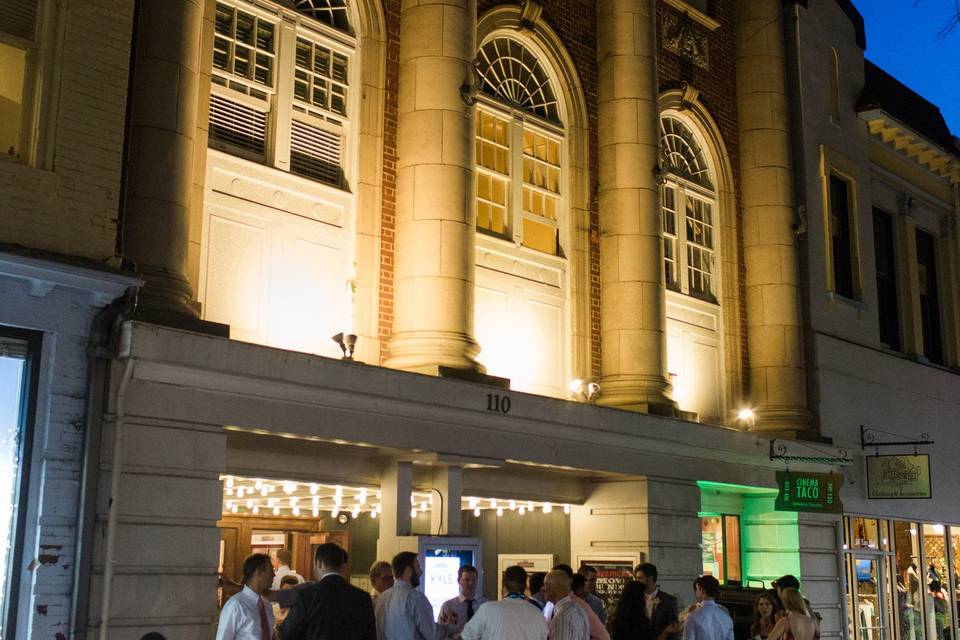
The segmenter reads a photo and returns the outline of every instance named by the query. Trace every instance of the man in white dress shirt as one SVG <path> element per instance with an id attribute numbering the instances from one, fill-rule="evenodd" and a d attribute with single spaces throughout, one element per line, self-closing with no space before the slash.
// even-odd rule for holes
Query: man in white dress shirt
<path id="1" fill-rule="evenodd" d="M 720 585 L 716 578 L 704 575 L 697 578 L 694 582 L 694 593 L 700 607 L 688 615 L 684 623 L 683 640 L 734 640 L 733 623 L 729 611 L 714 601 L 719 594 Z"/>
<path id="2" fill-rule="evenodd" d="M 549 632 L 550 640 L 590 640 L 590 628 L 587 615 L 574 599 L 571 589 L 572 578 L 562 570 L 554 570 L 547 574 L 544 587 L 548 600 L 554 605 L 550 613 Z"/>
<path id="3" fill-rule="evenodd" d="M 477 595 L 478 579 L 478 571 L 473 565 L 465 564 L 458 568 L 458 583 L 460 587 L 460 593 L 455 597 L 444 602 L 441 606 L 438 621 L 445 622 L 456 619 L 456 623 L 453 628 L 453 634 L 462 631 L 464 627 L 473 617 L 482 604 L 487 602 L 486 598 Z"/>
<path id="4" fill-rule="evenodd" d="M 272 640 L 274 633 L 274 617 L 271 605 L 263 596 L 273 583 L 275 573 L 270 556 L 263 554 L 253 554 L 243 562 L 243 575 L 244 589 L 230 598 L 222 609 L 217 630 L 216 640 Z"/>
<path id="5" fill-rule="evenodd" d="M 460 636 L 461 640 L 546 640 L 548 633 L 548 627 L 540 611 L 529 605 L 524 595 L 527 578 L 526 572 L 522 567 L 514 566 L 506 569 L 503 574 L 503 599 L 496 602 L 488 602 L 481 607 L 466 625 Z"/>
<path id="6" fill-rule="evenodd" d="M 286 549 L 280 549 L 276 554 L 276 567 L 274 580 L 271 589 L 275 591 L 279 590 L 281 585 L 281 581 L 285 576 L 290 575 L 297 577 L 298 584 L 305 580 L 302 576 L 291 569 L 290 565 L 292 561 L 292 555 L 290 551 Z"/>
<path id="7" fill-rule="evenodd" d="M 394 585 L 382 593 L 376 601 L 375 614 L 378 640 L 439 640 L 447 637 L 453 630 L 453 624 L 439 624 L 434 621 L 432 606 L 424 593 L 418 590 L 422 571 L 417 554 L 413 552 L 399 552 L 391 562 L 395 579 Z"/>

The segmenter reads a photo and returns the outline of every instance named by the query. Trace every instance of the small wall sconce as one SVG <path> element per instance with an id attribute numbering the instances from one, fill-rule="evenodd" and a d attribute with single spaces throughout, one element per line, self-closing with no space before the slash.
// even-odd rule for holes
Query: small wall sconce
<path id="1" fill-rule="evenodd" d="M 600 385 L 595 382 L 587 382 L 581 379 L 575 379 L 570 382 L 569 388 L 572 399 L 593 404 L 597 401 L 601 392 Z"/>
<path id="2" fill-rule="evenodd" d="M 354 334 L 345 334 L 341 332 L 331 338 L 340 348 L 343 354 L 342 359 L 345 360 L 353 360 L 353 356 L 357 340 L 357 336 Z"/>
<path id="3" fill-rule="evenodd" d="M 753 427 L 755 422 L 755 415 L 752 409 L 748 407 L 744 407 L 739 410 L 737 415 L 737 419 L 744 430 L 747 430 Z"/>

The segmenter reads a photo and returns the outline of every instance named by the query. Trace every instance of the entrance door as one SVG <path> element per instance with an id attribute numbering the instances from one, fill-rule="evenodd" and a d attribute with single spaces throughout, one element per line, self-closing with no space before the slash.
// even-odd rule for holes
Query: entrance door
<path id="1" fill-rule="evenodd" d="M 313 567 L 316 549 L 319 545 L 330 542 L 337 544 L 349 553 L 349 537 L 347 531 L 331 531 L 318 533 L 292 533 L 292 550 L 294 566 L 292 568 L 303 576 L 306 581 L 315 579 Z"/>
<path id="2" fill-rule="evenodd" d="M 853 560 L 853 614 L 856 618 L 857 640 L 893 640 L 886 622 L 888 618 L 887 604 L 881 594 L 887 591 L 883 586 L 889 578 L 882 556 L 854 555 Z"/>

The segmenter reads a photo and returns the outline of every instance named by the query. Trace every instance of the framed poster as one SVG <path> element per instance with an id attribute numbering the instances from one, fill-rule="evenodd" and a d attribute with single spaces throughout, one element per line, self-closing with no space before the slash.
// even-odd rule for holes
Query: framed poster
<path id="1" fill-rule="evenodd" d="M 633 579 L 633 568 L 642 561 L 642 554 L 618 556 L 590 555 L 578 556 L 576 570 L 584 564 L 589 565 L 597 570 L 596 594 L 603 602 L 608 618 L 615 609 L 625 586 Z"/>
<path id="2" fill-rule="evenodd" d="M 882 455 L 865 457 L 866 464 L 868 499 L 932 499 L 929 454 L 918 454 L 916 455 Z"/>
<path id="3" fill-rule="evenodd" d="M 494 600 L 499 599 L 502 592 L 502 583 L 503 571 L 512 566 L 520 566 L 526 570 L 529 575 L 540 572 L 544 573 L 548 573 L 555 564 L 555 556 L 552 554 L 498 554 L 497 591 L 490 599 Z"/>

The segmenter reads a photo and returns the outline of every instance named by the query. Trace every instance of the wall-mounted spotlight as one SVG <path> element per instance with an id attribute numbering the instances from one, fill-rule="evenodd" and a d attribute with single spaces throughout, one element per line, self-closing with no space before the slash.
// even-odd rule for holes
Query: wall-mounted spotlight
<path id="1" fill-rule="evenodd" d="M 741 428 L 746 429 L 753 427 L 755 420 L 755 415 L 752 409 L 748 407 L 744 407 L 739 410 L 737 416 L 737 420 L 740 422 Z"/>
<path id="2" fill-rule="evenodd" d="M 343 354 L 342 359 L 347 360 L 352 360 L 357 340 L 357 336 L 354 334 L 345 334 L 342 332 L 335 335 L 331 338 L 340 348 Z"/>
<path id="3" fill-rule="evenodd" d="M 595 403 L 599 397 L 601 392 L 600 385 L 595 382 L 587 382 L 581 379 L 575 379 L 570 382 L 569 388 L 572 399 L 584 402 Z"/>

